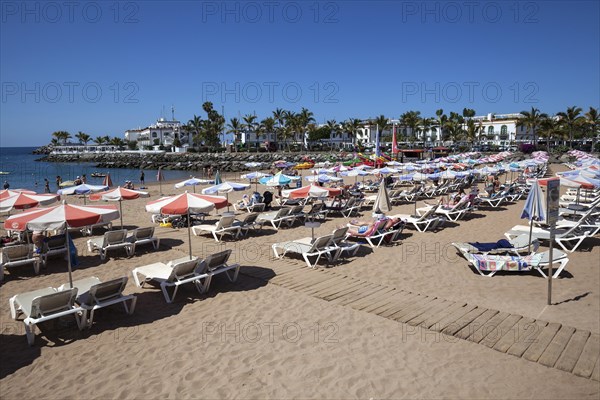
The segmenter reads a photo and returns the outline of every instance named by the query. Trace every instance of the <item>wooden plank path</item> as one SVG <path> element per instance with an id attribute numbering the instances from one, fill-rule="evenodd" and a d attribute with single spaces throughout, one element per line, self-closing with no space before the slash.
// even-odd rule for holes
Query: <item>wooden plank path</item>
<path id="1" fill-rule="evenodd" d="M 296 260 L 286 259 L 274 263 L 273 269 L 259 268 L 240 269 L 241 274 L 258 279 L 341 306 L 349 307 L 413 326 L 481 344 L 497 351 L 598 381 L 600 380 L 600 335 L 571 327 L 539 320 L 468 304 L 410 292 L 348 276 L 342 270 L 312 269 Z"/>

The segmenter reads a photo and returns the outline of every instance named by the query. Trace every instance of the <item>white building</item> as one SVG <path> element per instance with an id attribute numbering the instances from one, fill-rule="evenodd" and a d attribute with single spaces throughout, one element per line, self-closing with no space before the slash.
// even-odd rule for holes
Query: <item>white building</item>
<path id="1" fill-rule="evenodd" d="M 138 148 L 147 148 L 155 146 L 159 146 L 170 147 L 174 145 L 175 138 L 179 138 L 182 147 L 186 147 L 190 144 L 190 139 L 187 131 L 182 129 L 182 125 L 181 122 L 174 119 L 170 120 L 166 120 L 165 118 L 159 118 L 156 123 L 144 128 L 132 129 L 125 131 L 125 140 L 130 141 L 137 141 Z"/>

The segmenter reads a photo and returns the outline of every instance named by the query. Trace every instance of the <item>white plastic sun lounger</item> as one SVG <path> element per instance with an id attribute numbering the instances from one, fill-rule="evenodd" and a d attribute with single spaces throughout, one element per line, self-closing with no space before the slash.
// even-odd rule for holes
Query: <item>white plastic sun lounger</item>
<path id="1" fill-rule="evenodd" d="M 294 241 L 275 243 L 272 246 L 273 253 L 276 258 L 283 258 L 288 253 L 295 253 L 299 254 L 303 257 L 309 268 L 315 268 L 322 255 L 326 255 L 330 261 L 335 259 L 335 254 L 337 250 L 331 246 L 332 235 L 326 235 L 315 239 L 314 242 L 310 243 L 310 238 L 306 238 Z M 310 262 L 309 257 L 313 257 L 316 256 L 314 264 Z M 280 256 L 278 249 L 284 250 Z"/>

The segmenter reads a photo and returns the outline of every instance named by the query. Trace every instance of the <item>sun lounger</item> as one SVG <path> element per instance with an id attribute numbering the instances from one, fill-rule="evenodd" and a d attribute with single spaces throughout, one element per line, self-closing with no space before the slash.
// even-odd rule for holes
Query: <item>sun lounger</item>
<path id="1" fill-rule="evenodd" d="M 154 236 L 154 227 L 145 227 L 141 228 L 138 228 L 133 231 L 131 236 L 126 237 L 127 242 L 131 243 L 130 253 L 132 256 L 135 252 L 137 246 L 148 244 L 152 244 L 154 250 L 157 250 L 160 244 L 160 239 Z"/>
<path id="2" fill-rule="evenodd" d="M 241 235 L 247 236 L 250 230 L 262 229 L 262 224 L 257 222 L 257 219 L 260 213 L 252 212 L 254 213 L 249 213 L 244 216 L 241 220 L 237 219 L 233 222 L 233 226 L 239 227 Z"/>
<path id="3" fill-rule="evenodd" d="M 208 275 L 211 277 L 210 283 L 214 277 L 220 274 L 224 274 L 230 282 L 235 282 L 238 278 L 240 267 L 240 263 L 228 264 L 228 261 L 231 255 L 232 251 L 231 249 L 208 255 L 201 263 L 201 269 L 204 264 Z"/>
<path id="4" fill-rule="evenodd" d="M 290 208 L 280 208 L 279 210 L 262 213 L 261 212 L 257 218 L 258 223 L 271 223 L 274 229 L 278 230 L 282 223 L 284 222 L 290 226 L 291 219 L 289 218 Z"/>
<path id="5" fill-rule="evenodd" d="M 598 231 L 596 227 L 588 227 L 578 224 L 569 228 L 561 229 L 557 229 L 554 231 L 555 241 L 564 251 L 570 252 L 574 252 L 587 237 L 591 237 L 593 233 Z M 519 236 L 525 233 L 529 234 L 530 228 L 528 225 L 516 225 L 504 234 L 509 239 Z M 531 229 L 532 237 L 541 240 L 550 240 L 550 230 L 538 227 L 534 227 Z"/>
<path id="6" fill-rule="evenodd" d="M 88 328 L 92 326 L 94 318 L 94 314 L 96 310 L 112 305 L 122 303 L 125 309 L 126 313 L 130 315 L 134 312 L 137 299 L 135 295 L 122 295 L 128 281 L 127 277 L 123 277 L 104 282 L 100 281 L 97 277 L 90 277 L 73 282 L 73 287 L 79 290 L 75 301 L 88 312 L 88 318 L 85 324 Z M 64 284 L 57 290 L 68 290 L 69 284 Z M 126 302 L 130 302 L 129 307 Z"/>
<path id="7" fill-rule="evenodd" d="M 360 247 L 360 243 L 350 242 L 346 241 L 346 235 L 349 228 L 347 227 L 336 228 L 332 233 L 332 239 L 330 245 L 337 250 L 333 261 L 335 261 L 346 254 L 351 257 L 355 256 L 358 251 Z"/>
<path id="8" fill-rule="evenodd" d="M 411 225 L 420 232 L 426 232 L 429 228 L 434 229 L 441 224 L 443 224 L 443 217 L 439 217 L 435 215 L 438 206 L 437 204 L 428 209 L 423 215 L 419 215 L 397 214 L 389 217 L 392 218 L 397 218 L 402 220 Z"/>
<path id="9" fill-rule="evenodd" d="M 273 253 L 276 258 L 283 258 L 288 253 L 296 253 L 301 255 L 307 264 L 309 268 L 315 268 L 322 255 L 325 255 L 330 261 L 336 258 L 337 249 L 331 246 L 332 235 L 326 235 L 315 239 L 312 243 L 307 242 L 307 238 L 295 241 L 290 241 L 278 243 L 274 243 L 272 246 Z M 310 262 L 309 257 L 316 257 L 314 264 Z M 283 250 L 283 254 L 279 255 L 278 249 Z"/>
<path id="10" fill-rule="evenodd" d="M 47 288 L 20 294 L 14 296 L 9 299 L 9 303 L 11 311 L 11 316 L 15 321 L 20 313 L 25 315 L 24 323 L 28 344 L 33 345 L 35 337 L 35 326 L 42 322 L 70 315 L 74 315 L 79 329 L 83 330 L 86 312 L 84 308 L 74 305 L 78 290 L 76 288 L 59 291 L 51 287 Z"/>
<path id="11" fill-rule="evenodd" d="M 234 239 L 238 237 L 240 233 L 240 226 L 234 225 L 235 215 L 226 215 L 221 217 L 217 223 L 213 225 L 209 225 L 205 224 L 192 227 L 192 231 L 194 235 L 198 236 L 205 232 L 211 233 L 217 243 L 222 239 L 224 235 L 232 235 Z"/>
<path id="12" fill-rule="evenodd" d="M 49 237 L 45 240 L 43 245 L 41 254 L 43 265 L 47 265 L 47 261 L 48 257 L 58 255 L 64 255 L 65 257 L 68 253 L 68 247 L 66 239 L 66 235 L 57 235 Z"/>
<path id="13" fill-rule="evenodd" d="M 494 275 L 499 271 L 527 271 L 535 269 L 544 277 L 548 276 L 542 271 L 542 267 L 549 265 L 549 251 L 542 253 L 534 253 L 524 256 L 472 254 L 459 248 L 460 253 L 472 264 L 481 275 L 490 277 Z M 553 250 L 553 264 L 558 263 L 559 267 L 554 271 L 553 278 L 557 278 L 567 265 L 569 260 L 566 254 L 558 250 Z"/>
<path id="14" fill-rule="evenodd" d="M 3 281 L 4 269 L 6 267 L 13 267 L 32 264 L 33 266 L 35 274 L 39 274 L 40 264 L 40 258 L 33 255 L 33 245 L 29 244 L 21 244 L 19 245 L 12 245 L 4 247 L 0 249 L 0 281 Z"/>
<path id="15" fill-rule="evenodd" d="M 307 212 L 305 214 L 305 220 L 312 221 L 314 221 L 318 219 L 321 220 L 325 220 L 329 212 L 330 211 L 325 208 L 325 204 L 322 202 L 316 202 L 311 205 L 311 209 Z"/>
<path id="16" fill-rule="evenodd" d="M 201 294 L 206 292 L 210 284 L 211 275 L 207 273 L 206 264 L 201 262 L 195 257 L 190 260 L 188 256 L 177 260 L 170 261 L 166 264 L 161 262 L 135 268 L 132 272 L 135 282 L 138 287 L 142 287 L 147 282 L 154 281 L 159 283 L 164 296 L 167 303 L 172 303 L 176 295 L 179 286 L 188 283 L 193 283 Z M 168 288 L 174 288 L 172 296 L 168 294 Z"/>
<path id="17" fill-rule="evenodd" d="M 108 231 L 101 237 L 89 239 L 87 242 L 88 252 L 99 251 L 101 260 L 105 260 L 108 250 L 125 249 L 128 256 L 132 254 L 131 250 L 132 246 L 131 242 L 126 241 L 127 233 L 127 229 L 122 229 L 120 230 Z"/>
<path id="18" fill-rule="evenodd" d="M 457 248 L 457 249 L 471 253 L 490 254 L 490 253 L 497 254 L 513 253 L 514 255 L 518 256 L 525 252 L 536 252 L 539 247 L 539 240 L 533 238 L 530 246 L 528 234 L 523 234 L 510 240 L 504 239 L 492 243 L 466 242 L 456 242 L 451 244 Z"/>
<path id="19" fill-rule="evenodd" d="M 365 239 L 372 248 L 380 247 L 381 244 L 386 243 L 393 243 L 402 232 L 404 224 L 402 220 L 398 219 L 393 219 L 384 219 L 376 221 L 368 230 L 363 233 L 357 233 L 350 231 L 346 234 L 346 239 L 353 238 L 360 238 Z M 356 226 L 348 224 L 349 229 Z"/>
<path id="20" fill-rule="evenodd" d="M 438 206 L 438 207 L 434 213 L 443 215 L 452 221 L 456 221 L 469 212 L 472 208 L 470 204 L 470 200 L 466 197 L 462 197 L 460 201 L 453 206 L 449 207 Z M 417 214 L 420 215 L 427 213 L 428 209 L 435 206 L 433 205 L 429 205 L 425 207 L 417 208 Z"/>

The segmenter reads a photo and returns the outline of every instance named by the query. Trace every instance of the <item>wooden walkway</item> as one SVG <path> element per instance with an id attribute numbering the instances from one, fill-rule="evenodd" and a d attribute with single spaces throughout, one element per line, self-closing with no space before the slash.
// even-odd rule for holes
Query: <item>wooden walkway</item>
<path id="1" fill-rule="evenodd" d="M 242 268 L 240 272 L 245 275 L 263 280 L 293 291 L 306 294 L 335 304 L 374 314 L 415 327 L 429 330 L 474 342 L 504 353 L 572 373 L 578 376 L 600 381 L 600 335 L 571 327 L 489 309 L 461 302 L 457 302 L 397 289 L 347 276 L 337 269 L 311 269 L 292 259 L 277 260 L 272 269 L 252 267 Z"/>

